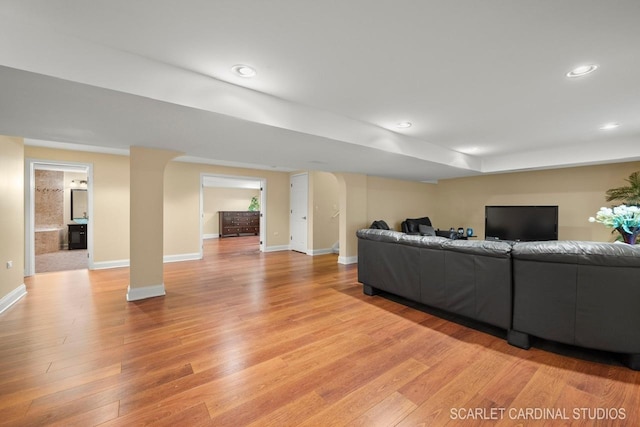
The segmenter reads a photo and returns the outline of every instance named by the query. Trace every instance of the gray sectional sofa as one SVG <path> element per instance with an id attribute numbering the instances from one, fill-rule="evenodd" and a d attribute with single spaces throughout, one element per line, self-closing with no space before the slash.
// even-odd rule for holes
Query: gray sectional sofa
<path id="1" fill-rule="evenodd" d="M 395 231 L 363 229 L 358 231 L 358 281 L 364 284 L 364 292 L 370 296 L 381 290 L 427 305 L 510 330 L 512 315 L 511 311 L 512 289 L 511 283 L 512 265 L 510 256 L 511 245 L 505 242 L 487 241 L 452 240 L 443 237 L 410 235 Z"/>
<path id="2" fill-rule="evenodd" d="M 513 323 L 508 339 L 514 345 L 528 349 L 530 335 L 568 344 L 595 349 L 628 354 L 627 364 L 633 369 L 640 370 L 640 246 L 606 243 L 566 241 L 520 243 L 514 245 L 512 252 L 514 279 Z"/>
<path id="3" fill-rule="evenodd" d="M 358 231 L 358 279 L 366 295 L 374 295 L 379 291 L 384 291 L 410 300 L 505 329 L 510 344 L 523 348 L 530 348 L 530 335 L 553 341 L 628 355 L 628 366 L 640 371 L 640 246 L 606 243 L 565 241 L 514 243 L 497 241 L 451 240 L 445 238 L 409 235 L 397 231 L 363 229 Z"/>

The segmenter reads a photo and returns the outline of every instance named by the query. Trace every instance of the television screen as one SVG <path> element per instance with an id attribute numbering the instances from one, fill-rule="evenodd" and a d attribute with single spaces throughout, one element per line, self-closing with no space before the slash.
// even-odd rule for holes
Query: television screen
<path id="1" fill-rule="evenodd" d="M 558 206 L 485 206 L 485 240 L 537 241 L 558 240 Z"/>

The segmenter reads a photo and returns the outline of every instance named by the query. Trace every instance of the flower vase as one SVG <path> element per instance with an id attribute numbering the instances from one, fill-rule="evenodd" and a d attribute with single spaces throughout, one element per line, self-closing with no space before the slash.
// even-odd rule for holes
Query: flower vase
<path id="1" fill-rule="evenodd" d="M 640 230 L 636 230 L 632 233 L 628 233 L 620 228 L 616 230 L 618 230 L 622 237 L 624 242 L 631 245 L 635 245 L 636 243 L 637 237 L 640 232 Z"/>

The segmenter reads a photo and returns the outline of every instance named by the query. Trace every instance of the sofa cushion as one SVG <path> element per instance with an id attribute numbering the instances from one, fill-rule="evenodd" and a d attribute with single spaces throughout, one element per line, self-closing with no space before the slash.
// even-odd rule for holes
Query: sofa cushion
<path id="1" fill-rule="evenodd" d="M 404 233 L 396 231 L 391 230 L 373 229 L 361 229 L 356 232 L 357 237 L 362 239 L 378 241 L 387 242 L 398 242 L 400 238 L 404 236 Z"/>
<path id="2" fill-rule="evenodd" d="M 443 244 L 449 240 L 443 237 L 433 236 L 425 236 L 405 234 L 398 240 L 398 243 L 423 248 L 442 249 Z"/>
<path id="3" fill-rule="evenodd" d="M 436 234 L 434 228 L 430 226 L 423 224 L 419 224 L 418 227 L 420 235 L 425 236 L 435 236 Z"/>
<path id="4" fill-rule="evenodd" d="M 514 245 L 512 253 L 514 260 L 527 260 L 545 262 L 624 267 L 640 267 L 640 245 L 616 244 L 598 242 L 578 241 L 544 241 L 540 242 L 521 242 Z"/>
<path id="5" fill-rule="evenodd" d="M 486 241 L 482 240 L 478 241 L 474 240 L 446 240 L 443 244 L 444 249 L 455 252 L 492 257 L 505 258 L 511 258 L 512 245 L 508 243 L 500 241 Z"/>
<path id="6" fill-rule="evenodd" d="M 416 218 L 414 219 L 408 218 L 404 221 L 406 228 L 404 231 L 407 233 L 419 233 L 419 225 L 421 224 L 429 226 L 433 226 L 429 218 L 430 217 L 423 217 L 421 218 Z"/>

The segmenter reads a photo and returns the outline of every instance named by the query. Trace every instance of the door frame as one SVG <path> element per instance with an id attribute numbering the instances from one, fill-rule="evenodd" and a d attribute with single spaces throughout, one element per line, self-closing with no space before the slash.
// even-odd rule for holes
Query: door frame
<path id="1" fill-rule="evenodd" d="M 257 180 L 260 184 L 260 222 L 259 245 L 260 252 L 264 252 L 266 247 L 267 199 L 266 195 L 267 191 L 267 182 L 266 178 L 261 177 L 243 176 L 202 172 L 200 175 L 199 232 L 200 247 L 199 252 L 200 260 L 204 257 L 204 185 L 205 177 L 219 178 L 233 180 L 240 180 L 256 182 Z"/>
<path id="2" fill-rule="evenodd" d="M 89 163 L 27 158 L 25 161 L 25 253 L 24 277 L 35 275 L 35 171 L 38 166 L 45 166 L 51 168 L 51 170 L 60 170 L 62 171 L 74 169 L 78 171 L 83 168 L 86 170 L 87 178 L 87 214 L 89 218 L 87 225 L 88 270 L 94 268 L 93 248 L 94 244 L 93 197 L 93 165 Z"/>
<path id="3" fill-rule="evenodd" d="M 309 226 L 310 222 L 309 217 L 310 217 L 309 210 L 309 172 L 304 172 L 302 173 L 297 173 L 290 175 L 290 216 L 289 223 L 290 235 L 289 250 L 294 250 L 291 243 L 292 239 L 291 233 L 293 229 L 292 215 L 293 207 L 292 197 L 293 179 L 300 176 L 306 176 L 307 185 L 305 189 L 306 202 L 305 206 L 306 212 L 306 226 L 304 231 L 305 235 L 305 246 L 304 250 L 299 252 L 305 253 L 311 255 L 309 248 Z"/>

